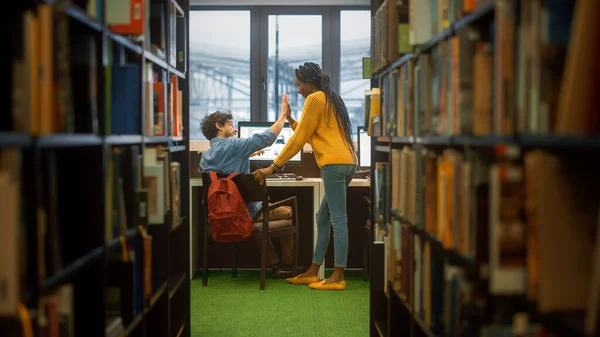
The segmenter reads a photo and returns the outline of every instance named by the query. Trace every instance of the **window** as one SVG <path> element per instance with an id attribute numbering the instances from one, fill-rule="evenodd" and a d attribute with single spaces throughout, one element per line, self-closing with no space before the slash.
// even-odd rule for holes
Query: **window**
<path id="1" fill-rule="evenodd" d="M 340 95 L 346 104 L 354 131 L 359 126 L 364 125 L 364 91 L 371 89 L 370 80 L 366 79 L 362 79 L 362 61 L 363 57 L 369 57 L 370 53 L 371 25 L 371 16 L 370 11 L 362 10 L 344 10 L 340 12 Z"/>
<path id="2" fill-rule="evenodd" d="M 250 120 L 250 108 L 251 104 L 250 91 L 250 11 L 190 11 L 190 57 L 189 61 L 190 71 L 190 140 L 206 140 L 200 130 L 200 122 L 205 115 L 218 110 L 231 112 L 236 120 Z"/>
<path id="3" fill-rule="evenodd" d="M 298 94 L 294 81 L 296 68 L 305 62 L 313 62 L 319 64 L 322 68 L 322 15 L 269 15 L 268 22 L 269 45 L 267 67 L 267 93 L 268 121 L 275 121 L 280 113 L 281 95 L 286 92 L 289 96 L 292 114 L 295 119 L 299 119 L 301 114 L 305 98 Z"/>
<path id="4" fill-rule="evenodd" d="M 364 91 L 370 89 L 371 81 L 362 79 L 362 58 L 370 56 L 370 37 L 371 33 L 370 10 L 365 6 L 254 6 L 229 8 L 225 6 L 196 6 L 190 13 L 190 55 L 189 59 L 190 111 L 190 140 L 203 149 L 208 145 L 200 129 L 201 118 L 216 110 L 230 111 L 236 121 L 275 121 L 280 113 L 281 94 L 288 93 L 294 119 L 300 119 L 305 99 L 298 94 L 294 81 L 296 68 L 305 62 L 316 62 L 334 80 L 333 89 L 339 93 L 346 103 L 354 130 L 363 123 Z"/>

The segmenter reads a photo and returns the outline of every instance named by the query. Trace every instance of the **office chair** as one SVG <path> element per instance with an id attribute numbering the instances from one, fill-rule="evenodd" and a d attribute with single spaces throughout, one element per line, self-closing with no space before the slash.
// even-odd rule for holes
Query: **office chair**
<path id="1" fill-rule="evenodd" d="M 262 214 L 262 229 L 254 231 L 253 235 L 259 235 L 261 248 L 260 290 L 264 290 L 266 281 L 266 247 L 267 241 L 271 238 L 289 235 L 293 235 L 293 261 L 292 272 L 293 276 L 297 276 L 298 252 L 298 219 L 297 200 L 295 196 L 270 204 L 267 186 L 259 184 L 254 178 L 253 174 L 240 174 L 233 179 L 240 193 L 242 198 L 246 203 L 251 202 L 262 202 L 262 209 L 253 219 L 257 224 L 257 220 Z M 208 282 L 208 257 L 207 246 L 210 235 L 208 220 L 207 199 L 208 193 L 208 189 L 211 183 L 210 174 L 207 172 L 202 172 L 202 205 L 204 212 L 203 279 L 203 286 L 207 286 Z M 292 210 L 292 215 L 291 219 L 278 220 L 269 220 L 269 211 L 281 206 L 291 206 Z M 237 263 L 238 247 L 237 243 L 233 243 L 234 254 L 234 258 L 232 270 L 232 277 L 237 277 Z M 223 174 L 217 174 L 220 179 L 229 175 Z"/>

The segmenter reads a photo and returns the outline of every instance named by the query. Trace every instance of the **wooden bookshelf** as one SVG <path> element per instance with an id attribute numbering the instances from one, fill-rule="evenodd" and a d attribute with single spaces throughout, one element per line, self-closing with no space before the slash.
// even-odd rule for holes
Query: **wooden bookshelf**
<path id="1" fill-rule="evenodd" d="M 373 91 L 364 98 L 368 106 L 365 117 L 372 136 L 371 222 L 374 226 L 370 260 L 371 294 L 371 336 L 408 336 L 600 336 L 600 177 L 600 103 L 592 97 L 600 82 L 600 69 L 595 61 L 600 57 L 600 48 L 590 42 L 600 38 L 600 26 L 590 24 L 599 20 L 600 3 L 592 1 L 459 0 L 409 1 L 372 0 L 372 31 Z"/>
<path id="2" fill-rule="evenodd" d="M 5 64 L 11 89 L 5 97 L 10 109 L 0 117 L 0 197 L 3 201 L 0 281 L 5 289 L 0 297 L 0 332 L 4 336 L 104 336 L 190 336 L 189 219 L 189 131 L 188 37 L 190 0 L 130 0 L 141 5 L 141 19 L 131 15 L 127 24 L 121 23 L 124 0 L 28 0 L 8 9 L 3 16 L 3 32 L 12 39 L 8 45 L 11 62 Z"/>

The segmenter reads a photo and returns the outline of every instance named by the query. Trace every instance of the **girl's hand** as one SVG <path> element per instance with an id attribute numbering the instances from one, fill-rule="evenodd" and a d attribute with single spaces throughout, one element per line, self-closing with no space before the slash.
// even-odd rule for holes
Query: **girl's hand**
<path id="1" fill-rule="evenodd" d="M 256 181 L 260 183 L 261 185 L 265 183 L 265 177 L 268 175 L 273 173 L 274 172 L 274 168 L 271 166 L 269 166 L 269 167 L 256 170 L 253 174 Z"/>
<path id="2" fill-rule="evenodd" d="M 281 117 L 287 119 L 288 121 L 291 117 L 291 108 L 289 104 L 289 98 L 287 94 L 285 92 L 282 96 L 281 111 Z"/>

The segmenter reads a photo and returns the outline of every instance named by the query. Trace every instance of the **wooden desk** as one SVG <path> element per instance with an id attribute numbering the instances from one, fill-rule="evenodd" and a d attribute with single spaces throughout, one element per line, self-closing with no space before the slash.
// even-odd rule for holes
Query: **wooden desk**
<path id="1" fill-rule="evenodd" d="M 267 180 L 267 186 L 277 188 L 308 187 L 312 188 L 312 195 L 313 213 L 318 211 L 321 201 L 324 196 L 324 186 L 321 178 L 306 178 L 300 181 L 294 180 Z M 194 178 L 190 180 L 189 200 L 190 204 L 190 277 L 193 277 L 194 273 L 193 269 L 195 257 L 193 240 L 194 236 L 193 227 L 194 204 L 193 197 L 193 189 L 202 187 L 202 179 L 198 178 Z M 366 179 L 354 179 L 350 185 L 350 187 L 366 187 L 370 186 L 370 181 Z M 317 235 L 316 217 L 312 214 L 313 224 L 313 250 L 316 245 Z M 324 279 L 324 274 L 325 262 L 319 270 L 319 278 Z"/>

